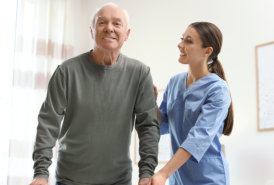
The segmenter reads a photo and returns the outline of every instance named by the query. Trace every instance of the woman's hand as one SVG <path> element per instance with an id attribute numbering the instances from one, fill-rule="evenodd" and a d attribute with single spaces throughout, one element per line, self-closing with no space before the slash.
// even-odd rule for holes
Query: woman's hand
<path id="1" fill-rule="evenodd" d="M 154 90 L 155 99 L 157 102 L 158 91 L 156 86 L 154 84 L 153 86 Z"/>
<path id="2" fill-rule="evenodd" d="M 154 174 L 154 175 L 151 180 L 151 185 L 165 185 L 167 179 L 168 177 L 164 174 L 160 172 L 162 171 L 157 172 L 159 173 Z"/>

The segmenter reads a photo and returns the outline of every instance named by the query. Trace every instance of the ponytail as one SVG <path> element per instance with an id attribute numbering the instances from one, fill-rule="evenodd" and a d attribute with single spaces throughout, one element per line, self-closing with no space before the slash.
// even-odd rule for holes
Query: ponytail
<path id="1" fill-rule="evenodd" d="M 218 27 L 215 25 L 211 23 L 207 22 L 196 22 L 191 24 L 190 23 L 190 27 L 193 27 L 198 33 L 202 42 L 202 47 L 204 48 L 208 47 L 212 47 L 213 51 L 211 55 L 209 56 L 208 61 L 208 69 L 211 73 L 215 73 L 216 74 L 221 78 L 226 81 L 226 80 L 223 68 L 220 62 L 217 57 L 221 50 L 222 42 L 222 34 Z M 223 132 L 224 135 L 230 135 L 232 131 L 233 127 L 233 111 L 232 100 L 230 106 L 228 110 L 228 114 L 225 120 Z"/>
<path id="2" fill-rule="evenodd" d="M 225 74 L 222 66 L 220 62 L 217 57 L 215 59 L 214 57 L 208 65 L 208 68 L 211 73 L 215 73 L 216 74 L 221 78 L 226 81 Z M 223 134 L 229 136 L 231 133 L 233 128 L 234 118 L 233 109 L 232 100 L 230 106 L 228 110 L 228 114 L 225 120 L 224 128 L 223 130 Z"/>

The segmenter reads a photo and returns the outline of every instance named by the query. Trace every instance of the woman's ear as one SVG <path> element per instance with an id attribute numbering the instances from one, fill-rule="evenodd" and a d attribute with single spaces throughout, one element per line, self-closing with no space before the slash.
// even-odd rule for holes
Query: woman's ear
<path id="1" fill-rule="evenodd" d="M 208 57 L 212 54 L 213 50 L 213 47 L 207 47 L 205 53 L 206 57 Z"/>

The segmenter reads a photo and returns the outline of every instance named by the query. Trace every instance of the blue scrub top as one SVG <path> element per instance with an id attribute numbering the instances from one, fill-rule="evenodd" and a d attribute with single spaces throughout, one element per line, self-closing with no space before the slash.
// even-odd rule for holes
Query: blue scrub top
<path id="1" fill-rule="evenodd" d="M 169 133 L 171 138 L 172 152 L 172 157 L 180 147 L 185 149 L 192 155 L 190 159 L 173 174 L 169 180 L 171 185 L 229 185 L 229 179 L 228 166 L 221 151 L 221 145 L 219 139 L 222 135 L 224 124 L 231 101 L 229 90 L 226 82 L 217 75 L 213 73 L 207 75 L 193 83 L 187 88 L 186 86 L 187 72 L 181 73 L 171 78 L 164 94 L 160 109 L 162 113 L 161 134 L 165 134 Z"/>

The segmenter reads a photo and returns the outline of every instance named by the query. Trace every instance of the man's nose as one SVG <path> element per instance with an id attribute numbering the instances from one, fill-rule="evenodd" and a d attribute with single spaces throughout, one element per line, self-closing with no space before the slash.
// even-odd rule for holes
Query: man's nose
<path id="1" fill-rule="evenodd" d="M 105 26 L 104 32 L 113 32 L 114 30 L 113 25 L 110 23 L 106 24 L 106 28 Z"/>

